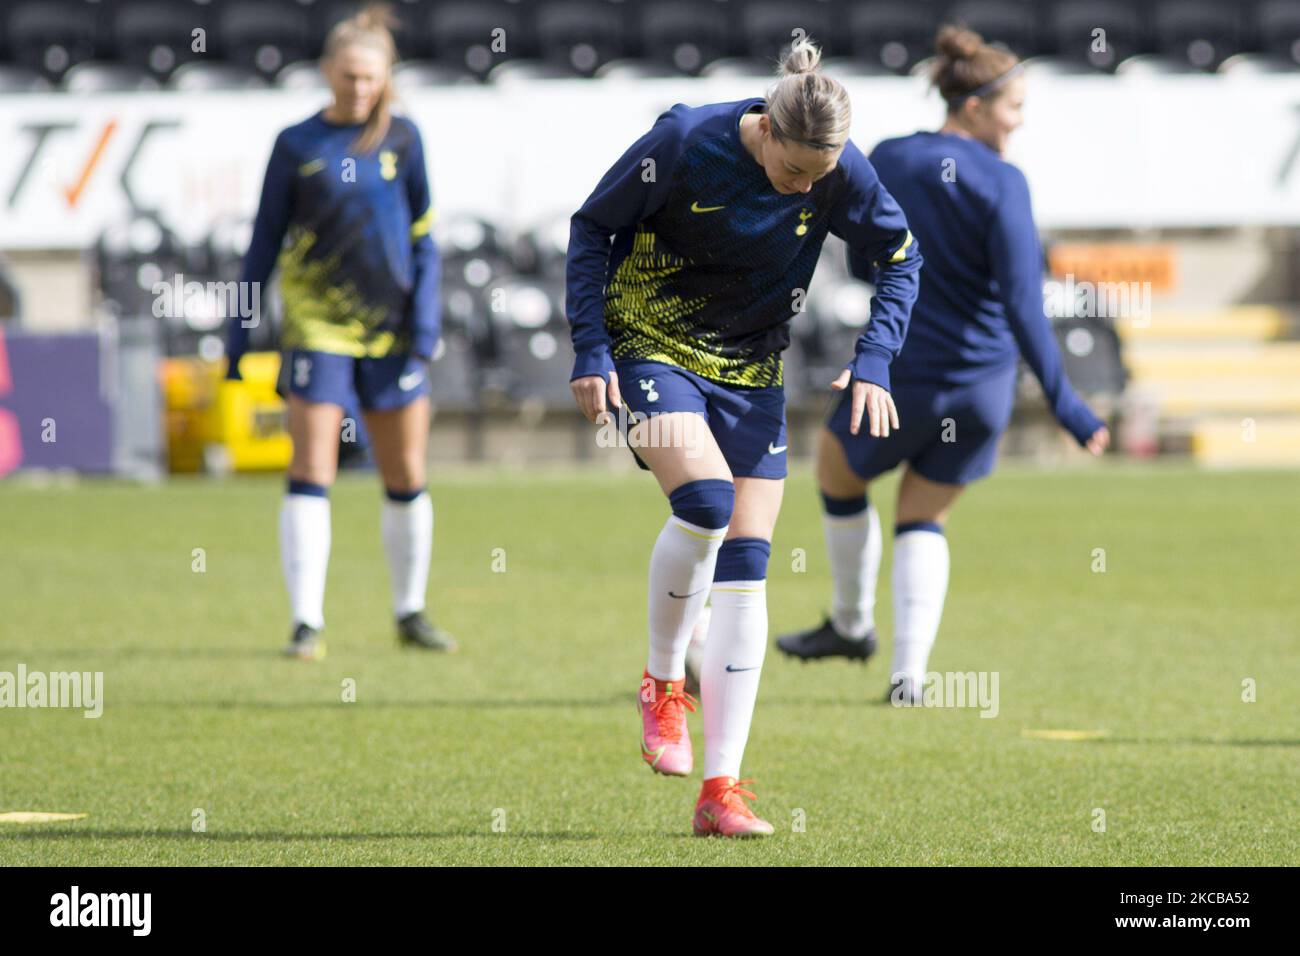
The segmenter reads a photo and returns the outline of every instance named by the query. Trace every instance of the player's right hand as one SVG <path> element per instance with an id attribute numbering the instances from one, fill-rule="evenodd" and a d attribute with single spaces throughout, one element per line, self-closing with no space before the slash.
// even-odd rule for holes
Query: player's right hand
<path id="1" fill-rule="evenodd" d="M 1110 443 L 1110 434 L 1107 427 L 1103 426 L 1093 433 L 1087 441 L 1085 446 L 1087 450 L 1095 456 L 1101 456 Z"/>
<path id="2" fill-rule="evenodd" d="M 611 369 L 607 386 L 604 377 L 598 375 L 586 376 L 570 381 L 571 390 L 580 409 L 589 422 L 604 424 L 608 410 L 620 408 L 622 404 L 616 373 Z"/>
<path id="3" fill-rule="evenodd" d="M 855 436 L 859 433 L 864 411 L 867 415 L 870 435 L 874 437 L 889 437 L 891 426 L 896 432 L 900 427 L 897 410 L 889 391 L 873 383 L 852 379 L 851 369 L 845 368 L 831 385 L 832 390 L 841 391 L 852 385 L 850 431 Z"/>

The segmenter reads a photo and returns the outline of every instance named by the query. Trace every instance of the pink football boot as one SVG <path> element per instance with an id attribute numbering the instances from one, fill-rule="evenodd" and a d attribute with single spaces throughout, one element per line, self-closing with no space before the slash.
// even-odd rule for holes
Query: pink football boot
<path id="1" fill-rule="evenodd" d="M 686 710 L 695 711 L 697 700 L 684 692 L 682 680 L 663 681 L 654 678 L 646 671 L 637 698 L 637 706 L 642 722 L 641 750 L 643 758 L 655 772 L 667 775 L 687 776 L 691 771 L 693 766 L 693 753 L 685 716 Z"/>
<path id="2" fill-rule="evenodd" d="M 698 836 L 720 835 L 730 837 L 768 836 L 775 832 L 772 825 L 756 816 L 743 798 L 756 799 L 755 794 L 742 788 L 741 784 L 752 782 L 724 776 L 705 779 L 696 808 L 693 823 L 694 834 Z"/>

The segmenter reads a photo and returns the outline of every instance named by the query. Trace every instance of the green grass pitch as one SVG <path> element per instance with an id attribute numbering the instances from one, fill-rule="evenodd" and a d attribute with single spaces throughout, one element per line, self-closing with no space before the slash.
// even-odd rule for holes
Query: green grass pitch
<path id="1" fill-rule="evenodd" d="M 378 529 L 380 491 L 373 475 L 343 478 L 332 495 L 335 531 L 326 608 L 329 658 L 313 666 L 277 657 L 289 629 L 275 542 L 280 479 L 176 480 L 154 489 L 108 482 L 44 488 L 17 481 L 1 485 L 0 670 L 103 671 L 105 706 L 100 720 L 67 710 L 0 709 L 0 810 L 87 813 L 81 821 L 0 825 L 0 865 L 231 864 L 1296 864 L 1300 854 L 1300 600 L 1296 586 L 1300 480 L 1294 472 L 1201 473 L 1177 466 L 1039 473 L 1008 466 L 966 494 L 949 526 L 954 571 L 932 670 L 998 672 L 1000 713 L 988 720 L 975 709 L 897 709 L 883 705 L 891 622 L 888 539 L 878 609 L 882 652 L 865 667 L 838 661 L 803 666 L 769 652 L 744 768 L 778 834 L 761 843 L 692 839 L 689 825 L 700 778 L 659 778 L 640 761 L 634 699 L 643 663 L 647 554 L 667 509 L 647 475 L 570 470 L 532 474 L 461 472 L 431 478 L 437 516 L 431 594 L 436 618 L 462 641 L 462 653 L 443 658 L 397 648 Z M 828 601 L 828 575 L 813 484 L 805 468 L 790 480 L 773 548 L 768 600 L 773 634 L 815 623 Z M 1086 741 L 1030 739 L 1032 729 L 1104 732 Z M 873 492 L 890 528 L 894 479 Z M 704 747 L 699 714 L 690 718 L 698 756 Z M 1105 572 L 1093 571 L 1096 548 L 1105 549 Z M 1248 679 L 1258 699 L 1242 701 Z"/>

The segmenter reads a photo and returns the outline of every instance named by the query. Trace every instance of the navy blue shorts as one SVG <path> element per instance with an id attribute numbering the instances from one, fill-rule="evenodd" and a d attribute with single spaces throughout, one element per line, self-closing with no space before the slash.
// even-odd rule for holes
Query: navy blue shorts
<path id="1" fill-rule="evenodd" d="M 422 365 L 416 370 L 406 372 L 409 354 L 397 354 L 376 358 L 362 358 L 318 351 L 293 350 L 283 355 L 280 381 L 282 394 L 287 391 L 308 401 L 334 404 L 345 408 L 354 407 L 358 403 L 363 410 L 388 410 L 403 407 L 429 391 L 427 366 Z"/>
<path id="2" fill-rule="evenodd" d="M 642 360 L 615 361 L 620 392 L 627 408 L 638 417 L 679 412 L 694 412 L 704 417 L 734 477 L 781 479 L 787 475 L 785 396 L 782 386 L 757 388 L 717 384 L 679 367 L 659 362 Z M 638 455 L 638 464 L 647 468 Z"/>
<path id="3" fill-rule="evenodd" d="M 847 389 L 833 406 L 826 425 L 839 440 L 854 472 L 868 481 L 906 461 L 921 476 L 937 483 L 966 484 L 989 475 L 995 467 L 998 443 L 1009 422 L 1014 401 L 1017 369 L 1015 364 L 987 379 L 964 386 L 944 386 L 896 382 L 891 394 L 898 412 L 901 428 L 883 439 L 870 436 L 865 413 L 858 436 L 850 435 L 851 396 Z"/>

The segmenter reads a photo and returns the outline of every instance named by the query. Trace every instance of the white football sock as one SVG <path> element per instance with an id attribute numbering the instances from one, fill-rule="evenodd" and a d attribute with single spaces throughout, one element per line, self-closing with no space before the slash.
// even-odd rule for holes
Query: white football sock
<path id="1" fill-rule="evenodd" d="M 282 500 L 279 523 L 280 546 L 283 571 L 294 623 L 302 623 L 317 629 L 323 628 L 323 604 L 331 537 L 330 503 L 328 497 L 287 493 Z"/>
<path id="2" fill-rule="evenodd" d="M 825 539 L 831 566 L 833 585 L 831 622 L 843 637 L 864 638 L 875 625 L 874 614 L 877 581 L 882 552 L 882 534 L 878 513 L 869 502 L 867 509 L 859 514 L 847 516 L 823 515 Z"/>
<path id="3" fill-rule="evenodd" d="M 399 618 L 415 612 L 424 610 L 433 536 L 433 511 L 430 496 L 423 490 L 417 497 L 407 503 L 385 498 L 381 518 L 381 534 L 390 570 L 394 613 Z"/>
<path id="4" fill-rule="evenodd" d="M 903 674 L 913 679 L 924 681 L 929 655 L 935 641 L 941 618 L 949 579 L 949 548 L 944 534 L 928 530 L 912 530 L 896 536 L 893 554 L 892 585 L 894 608 L 894 657 L 891 675 Z"/>
<path id="5" fill-rule="evenodd" d="M 700 688 L 705 739 L 704 780 L 720 776 L 740 777 L 740 768 L 751 724 L 767 642 L 768 626 L 765 581 L 721 581 L 713 586 L 711 597 L 712 611 L 708 637 L 705 644 Z"/>
<path id="6" fill-rule="evenodd" d="M 718 553 L 727 529 L 705 529 L 671 514 L 655 543 L 650 560 L 648 613 L 650 638 L 647 672 L 658 680 L 676 680 L 684 677 L 686 651 L 694 625 L 708 598 Z"/>

